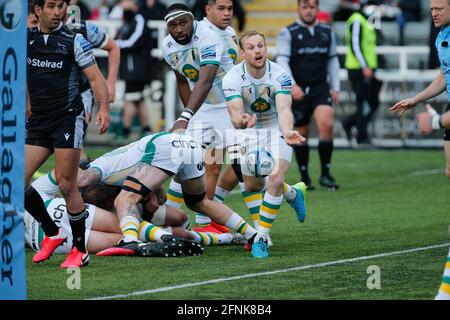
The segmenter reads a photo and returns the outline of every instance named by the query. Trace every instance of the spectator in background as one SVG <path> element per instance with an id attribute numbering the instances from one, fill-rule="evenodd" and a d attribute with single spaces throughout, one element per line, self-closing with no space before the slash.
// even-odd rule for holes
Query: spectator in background
<path id="1" fill-rule="evenodd" d="M 337 10 L 334 14 L 334 20 L 337 21 L 345 21 L 351 16 L 353 12 L 359 10 L 360 6 L 360 1 L 358 0 L 341 0 Z"/>
<path id="2" fill-rule="evenodd" d="M 91 12 L 89 8 L 83 1 L 79 0 L 71 0 L 70 3 L 70 5 L 75 5 L 79 7 L 80 9 L 81 18 L 82 20 L 86 20 L 90 18 Z"/>
<path id="3" fill-rule="evenodd" d="M 123 136 L 126 140 L 129 136 L 134 117 L 138 113 L 143 136 L 151 132 L 149 124 L 148 110 L 145 104 L 143 92 L 145 86 L 148 82 L 150 55 L 151 50 L 149 32 L 143 16 L 138 13 L 138 5 L 132 0 L 122 0 L 120 4 L 123 10 L 124 23 L 118 31 L 116 38 L 116 42 L 121 50 L 120 76 L 125 82 L 125 89 L 123 117 Z"/>
<path id="4" fill-rule="evenodd" d="M 240 32 L 244 31 L 246 18 L 246 13 L 243 7 L 240 2 L 240 0 L 232 0 L 233 6 L 233 15 L 237 18 L 238 22 L 237 30 Z M 204 19 L 202 18 L 206 17 L 206 14 L 205 7 L 208 3 L 208 0 L 196 0 L 191 9 L 191 11 L 194 15 L 195 20 L 199 21 Z"/>
<path id="5" fill-rule="evenodd" d="M 381 82 L 375 78 L 375 71 L 378 65 L 376 49 L 377 45 L 377 34 L 375 29 L 369 25 L 367 18 L 371 13 L 366 10 L 369 6 L 375 4 L 371 1 L 366 1 L 366 4 L 360 10 L 353 13 L 346 23 L 346 32 L 345 36 L 347 49 L 345 64 L 351 84 L 352 88 L 355 93 L 357 110 L 354 114 L 344 119 L 342 124 L 349 141 L 352 141 L 352 128 L 356 126 L 357 130 L 357 142 L 360 147 L 371 143 L 370 142 L 367 130 L 368 123 L 379 106 L 379 93 L 381 86 Z"/>
<path id="6" fill-rule="evenodd" d="M 404 35 L 405 29 L 407 22 L 416 21 L 421 21 L 422 8 L 421 4 L 421 0 L 399 0 L 398 5 L 402 12 L 396 17 L 397 22 L 399 26 L 399 45 L 403 46 L 405 43 Z"/>

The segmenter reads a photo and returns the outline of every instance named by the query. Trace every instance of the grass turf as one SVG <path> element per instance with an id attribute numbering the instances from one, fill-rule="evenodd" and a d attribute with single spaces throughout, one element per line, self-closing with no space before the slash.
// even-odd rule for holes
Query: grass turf
<path id="1" fill-rule="evenodd" d="M 33 254 L 28 248 L 26 258 L 28 299 L 81 299 L 121 294 L 189 283 L 295 267 L 446 243 L 450 242 L 447 231 L 450 220 L 450 184 L 444 174 L 445 158 L 442 151 L 384 151 L 334 151 L 332 173 L 341 185 L 338 192 L 330 192 L 318 186 L 319 162 L 316 150 L 312 150 L 310 172 L 318 189 L 308 194 L 308 216 L 304 224 L 298 223 L 294 212 L 285 202 L 270 234 L 274 243 L 270 259 L 255 260 L 239 246 L 207 247 L 203 257 L 158 258 L 98 257 L 91 255 L 90 266 L 81 269 L 81 290 L 69 290 L 66 283 L 71 275 L 58 267 L 65 257 L 57 254 L 43 264 L 33 266 L 31 259 Z M 329 266 L 236 280 L 137 296 L 127 299 L 432 299 L 437 293 L 448 249 L 443 247 L 434 249 Z M 381 271 L 381 290 L 369 290 L 367 286 L 368 276 L 367 267 L 377 265 Z M 227 196 L 226 203 L 250 222 L 249 215 L 239 193 Z M 287 176 L 287 182 L 292 184 L 298 181 L 299 175 L 294 162 Z M 107 150 L 91 149 L 89 153 L 94 157 Z M 45 172 L 53 164 L 50 160 L 41 170 Z"/>

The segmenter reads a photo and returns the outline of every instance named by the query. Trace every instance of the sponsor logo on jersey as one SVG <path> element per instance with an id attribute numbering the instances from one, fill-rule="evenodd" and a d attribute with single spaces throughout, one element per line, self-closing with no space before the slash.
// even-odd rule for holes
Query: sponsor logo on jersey
<path id="1" fill-rule="evenodd" d="M 27 60 L 28 64 L 34 67 L 48 68 L 57 69 L 62 69 L 63 67 L 63 61 L 56 62 L 47 60 L 42 60 L 34 58 L 35 59 L 28 58 Z"/>
<path id="2" fill-rule="evenodd" d="M 238 57 L 237 52 L 233 49 L 230 48 L 228 51 L 228 53 L 233 62 L 233 64 L 236 64 L 237 58 Z"/>
<path id="3" fill-rule="evenodd" d="M 172 143 L 171 143 L 174 148 L 184 148 L 193 149 L 197 148 L 201 149 L 202 147 L 201 143 L 198 142 L 193 140 L 185 140 L 180 138 L 177 140 L 173 140 Z"/>
<path id="4" fill-rule="evenodd" d="M 252 111 L 260 113 L 269 111 L 271 107 L 271 104 L 269 103 L 264 99 L 260 97 L 251 105 L 251 109 Z"/>
<path id="5" fill-rule="evenodd" d="M 211 46 L 201 48 L 200 51 L 201 59 L 204 60 L 210 58 L 215 58 L 217 53 L 216 49 L 216 45 L 209 45 Z"/>
<path id="6" fill-rule="evenodd" d="M 199 71 L 193 66 L 189 64 L 187 64 L 183 66 L 182 70 L 185 76 L 190 80 L 194 82 L 197 82 L 199 78 Z"/>
<path id="7" fill-rule="evenodd" d="M 280 83 L 281 87 L 291 87 L 292 85 L 292 81 L 290 77 L 286 74 L 281 74 L 277 79 L 278 82 Z"/>

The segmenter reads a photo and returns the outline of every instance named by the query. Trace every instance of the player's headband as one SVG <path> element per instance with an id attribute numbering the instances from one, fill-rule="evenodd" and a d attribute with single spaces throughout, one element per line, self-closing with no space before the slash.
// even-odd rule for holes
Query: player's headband
<path id="1" fill-rule="evenodd" d="M 167 23 L 168 23 L 173 20 L 178 18 L 183 15 L 187 14 L 191 16 L 194 18 L 193 14 L 189 11 L 183 10 L 176 10 L 178 11 L 174 11 L 166 15 L 164 18 L 166 22 Z"/>

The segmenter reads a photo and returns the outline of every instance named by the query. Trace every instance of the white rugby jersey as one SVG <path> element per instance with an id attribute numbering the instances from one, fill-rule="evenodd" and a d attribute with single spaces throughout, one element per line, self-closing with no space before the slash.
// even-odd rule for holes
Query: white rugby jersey
<path id="1" fill-rule="evenodd" d="M 279 128 L 278 119 L 278 115 L 275 103 L 275 96 L 278 94 L 291 94 L 292 80 L 288 74 L 280 65 L 269 60 L 267 60 L 265 75 L 259 79 L 254 79 L 247 71 L 246 65 L 244 61 L 232 68 L 226 75 L 223 80 L 223 88 L 227 102 L 237 98 L 242 99 L 244 104 L 244 112 L 257 115 L 257 122 L 255 128 Z"/>
<path id="2" fill-rule="evenodd" d="M 162 50 L 164 58 L 171 67 L 173 69 L 185 76 L 188 81 L 189 85 L 192 90 L 199 78 L 199 71 L 201 66 L 209 64 L 213 64 L 219 66 L 213 85 L 205 101 L 205 104 L 225 104 L 225 99 L 222 88 L 222 80 L 225 74 L 230 68 L 230 61 L 229 54 L 224 47 L 223 41 L 212 29 L 209 22 L 202 22 L 194 21 L 194 32 L 190 43 L 186 45 L 182 45 L 176 42 L 170 34 L 165 37 Z"/>

